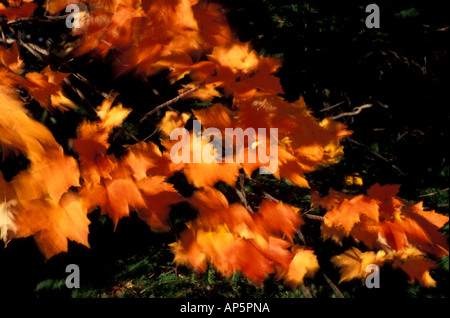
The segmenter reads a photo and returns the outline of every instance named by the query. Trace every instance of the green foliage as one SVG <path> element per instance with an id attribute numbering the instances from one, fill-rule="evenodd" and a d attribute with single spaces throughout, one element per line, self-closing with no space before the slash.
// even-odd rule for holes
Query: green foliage
<path id="1" fill-rule="evenodd" d="M 58 280 L 52 279 L 46 279 L 46 280 L 39 282 L 36 286 L 35 291 L 38 292 L 44 290 L 59 290 L 65 287 L 65 280 L 63 279 L 56 279 Z"/>

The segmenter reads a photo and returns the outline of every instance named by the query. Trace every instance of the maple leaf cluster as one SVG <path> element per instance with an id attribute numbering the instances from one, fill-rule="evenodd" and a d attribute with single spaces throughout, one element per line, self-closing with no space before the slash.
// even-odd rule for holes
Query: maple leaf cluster
<path id="1" fill-rule="evenodd" d="M 340 255 L 333 257 L 332 261 L 341 267 L 341 281 L 367 277 L 368 273 L 365 269 L 368 264 L 381 265 L 385 263 L 391 263 L 394 268 L 400 268 L 408 274 L 412 281 L 417 280 L 424 286 L 435 286 L 436 282 L 431 277 L 429 271 L 438 265 L 426 256 L 442 257 L 449 254 L 448 240 L 438 231 L 449 221 L 449 217 L 432 211 L 423 211 L 423 201 L 413 205 L 404 203 L 397 195 L 400 185 L 385 185 L 375 184 L 367 190 L 367 195 L 350 195 L 337 192 L 331 189 L 329 195 L 321 198 L 316 195 L 313 196 L 313 203 L 321 206 L 327 210 L 322 227 L 322 233 L 323 239 L 331 239 L 340 243 L 344 237 L 351 237 L 358 242 L 362 242 L 369 248 L 378 252 L 369 251 L 362 253 L 357 247 L 347 251 Z"/>
<path id="2" fill-rule="evenodd" d="M 120 127 L 133 110 L 116 101 L 116 92 L 109 95 L 96 109 L 97 120 L 84 120 L 78 127 L 72 146 L 77 158 L 67 155 L 47 127 L 31 117 L 17 92 L 25 90 L 34 101 L 51 112 L 65 112 L 77 107 L 63 92 L 63 85 L 71 73 L 60 72 L 57 67 L 47 66 L 39 72 L 28 72 L 19 50 L 22 40 L 0 46 L 0 113 L 0 148 L 4 156 L 18 151 L 30 160 L 30 165 L 7 182 L 0 172 L 0 236 L 6 243 L 15 238 L 32 236 L 46 258 L 68 250 L 68 239 L 88 246 L 89 223 L 88 214 L 97 208 L 110 217 L 116 227 L 120 219 L 134 212 L 155 231 L 169 231 L 170 206 L 185 201 L 200 212 L 171 246 L 177 264 L 188 265 L 201 273 L 210 264 L 226 277 L 238 270 L 260 285 L 269 273 L 294 286 L 303 283 L 305 277 L 312 277 L 320 268 L 313 249 L 295 243 L 294 236 L 304 222 L 297 207 L 271 200 L 263 200 L 254 212 L 247 204 L 230 204 L 224 194 L 214 187 L 219 181 L 235 187 L 242 172 L 250 178 L 257 169 L 268 165 L 262 162 L 172 162 L 169 151 L 177 141 L 169 139 L 172 129 L 186 127 L 190 119 L 200 119 L 203 129 L 218 128 L 226 141 L 227 129 L 278 128 L 276 178 L 289 180 L 293 185 L 310 188 L 305 175 L 321 166 L 337 163 L 344 153 L 340 141 L 351 133 L 344 125 L 329 118 L 318 120 L 309 111 L 302 98 L 291 103 L 281 97 L 283 90 L 276 73 L 280 66 L 279 59 L 258 55 L 250 46 L 235 39 L 218 4 L 194 0 L 73 0 L 69 2 L 80 5 L 80 28 L 68 30 L 77 40 L 72 44 L 69 55 L 72 60 L 86 55 L 92 59 L 102 59 L 112 53 L 115 57 L 112 67 L 116 76 L 127 74 L 144 77 L 155 76 L 162 70 L 168 70 L 170 83 L 185 83 L 178 92 L 186 98 L 214 103 L 201 110 L 167 111 L 158 126 L 160 144 L 142 141 L 126 146 L 125 154 L 119 157 L 108 152 L 113 129 Z M 423 211 L 421 204 L 407 206 L 396 196 L 397 186 L 376 186 L 369 190 L 369 195 L 352 197 L 334 192 L 324 198 L 316 198 L 315 203 L 327 209 L 322 227 L 323 237 L 339 241 L 348 235 L 372 249 L 383 248 L 377 252 L 363 252 L 354 249 L 332 259 L 342 270 L 342 281 L 364 276 L 364 264 L 380 264 L 390 261 L 426 286 L 434 285 L 428 271 L 435 265 L 425 257 L 426 252 L 438 257 L 448 254 L 448 245 L 438 231 L 449 219 L 432 211 Z M 0 15 L 4 15 L 9 23 L 32 17 L 38 4 L 32 1 L 10 1 L 0 4 Z M 183 197 L 167 179 L 176 172 L 183 173 L 196 190 L 190 198 Z M 65 0 L 54 0 L 42 4 L 49 15 L 59 16 L 69 3 Z M 245 143 L 239 146 L 245 153 L 265 145 Z M 202 150 L 210 142 L 201 139 Z M 215 102 L 222 97 L 230 102 Z M 190 131 L 191 141 L 198 137 Z M 31 52 L 35 48 L 24 46 Z"/>
<path id="3" fill-rule="evenodd" d="M 196 219 L 188 224 L 188 229 L 183 231 L 180 236 L 180 240 L 171 246 L 175 254 L 175 261 L 184 264 L 191 264 L 195 270 L 205 271 L 208 263 L 213 264 L 222 275 L 229 276 L 239 270 L 253 281 L 261 284 L 267 275 L 277 270 L 277 274 L 291 284 L 295 286 L 303 282 L 305 275 L 313 276 L 318 269 L 318 263 L 313 251 L 293 244 L 295 229 L 304 223 L 298 214 L 298 209 L 283 203 L 267 200 L 262 202 L 258 211 L 252 214 L 240 204 L 229 204 L 225 196 L 219 191 L 212 187 L 196 192 L 190 200 L 191 204 L 198 209 L 199 215 Z"/>

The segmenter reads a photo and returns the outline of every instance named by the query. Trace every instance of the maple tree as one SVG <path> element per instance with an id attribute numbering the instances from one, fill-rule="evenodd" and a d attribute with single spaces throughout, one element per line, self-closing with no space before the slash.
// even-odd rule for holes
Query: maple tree
<path id="1" fill-rule="evenodd" d="M 448 217 L 433 211 L 424 211 L 422 203 L 408 204 L 397 196 L 399 186 L 374 184 L 365 194 L 351 195 L 331 190 L 325 198 L 312 191 L 312 204 L 325 210 L 323 217 L 310 215 L 291 204 L 267 196 L 255 204 L 247 202 L 244 179 L 253 180 L 258 168 L 268 166 L 262 162 L 208 162 L 176 163 L 171 160 L 170 149 L 179 141 L 170 139 L 172 129 L 188 127 L 193 118 L 200 120 L 203 129 L 217 128 L 226 140 L 228 128 L 239 129 L 277 128 L 277 169 L 273 176 L 305 189 L 311 187 L 305 175 L 321 167 L 337 163 L 343 155 L 341 140 L 352 134 L 345 125 L 331 118 L 316 119 L 301 98 L 291 103 L 282 97 L 283 88 L 276 73 L 281 65 L 280 59 L 260 55 L 247 43 L 242 43 L 235 38 L 219 5 L 197 0 L 75 0 L 69 2 L 80 5 L 80 28 L 67 29 L 69 44 L 57 63 L 35 70 L 25 62 L 24 54 L 31 54 L 45 64 L 52 52 L 28 43 L 18 34 L 3 40 L 0 49 L 0 148 L 3 156 L 24 155 L 31 163 L 7 181 L 0 171 L 0 236 L 6 244 L 13 239 L 32 236 L 46 259 L 68 250 L 68 239 L 89 247 L 89 213 L 97 209 L 111 218 L 116 228 L 120 220 L 134 212 L 155 232 L 166 232 L 172 230 L 169 216 L 172 206 L 182 202 L 187 203 L 198 211 L 197 217 L 189 221 L 171 246 L 175 264 L 189 266 L 196 271 L 204 272 L 210 264 L 226 277 L 238 271 L 258 285 L 262 285 L 266 277 L 272 274 L 294 287 L 303 284 L 305 277 L 313 277 L 320 269 L 316 251 L 300 243 L 295 237 L 309 220 L 321 222 L 322 240 L 331 239 L 337 243 L 348 237 L 365 245 L 365 253 L 355 247 L 330 259 L 340 270 L 342 281 L 365 277 L 367 264 L 389 264 L 406 272 L 412 280 L 428 287 L 436 285 L 429 271 L 437 266 L 432 258 L 448 255 L 448 241 L 439 231 L 448 221 Z M 131 74 L 145 82 L 147 78 L 164 75 L 177 89 L 179 96 L 145 112 L 135 127 L 159 111 L 162 115 L 154 133 L 160 137 L 157 142 L 132 137 L 133 141 L 123 145 L 120 152 L 111 151 L 111 143 L 118 134 L 133 134 L 123 124 L 135 111 L 132 105 L 125 105 L 119 101 L 120 93 L 112 89 L 105 94 L 94 87 L 103 99 L 99 105 L 90 105 L 95 114 L 92 118 L 84 117 L 69 145 L 61 145 L 50 130 L 26 109 L 30 104 L 39 105 L 47 112 L 65 114 L 79 107 L 65 92 L 71 77 L 88 81 L 78 74 L 76 61 L 101 60 L 109 57 L 114 77 Z M 36 19 L 65 19 L 66 0 L 44 1 L 41 7 L 47 13 L 41 17 L 34 15 L 40 5 L 33 1 L 8 1 L 0 3 L 0 14 L 6 17 L 6 26 Z M 169 179 L 180 172 L 195 189 L 190 196 L 183 196 Z M 187 104 L 191 100 L 209 103 L 207 107 L 175 111 L 168 107 L 180 99 Z M 215 186 L 220 181 L 235 189 L 241 202 L 233 203 Z M 231 147 L 243 147 L 245 155 L 256 148 L 271 145 L 251 144 L 236 145 L 237 141 Z M 211 142 L 201 139 L 200 143 L 203 150 Z M 74 88 L 81 99 L 87 100 L 83 93 Z M 191 141 L 198 137 L 190 131 Z"/>

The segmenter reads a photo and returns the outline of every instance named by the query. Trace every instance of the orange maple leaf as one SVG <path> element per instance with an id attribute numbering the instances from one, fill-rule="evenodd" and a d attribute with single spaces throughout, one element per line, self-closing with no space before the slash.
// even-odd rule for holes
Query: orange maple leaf
<path id="1" fill-rule="evenodd" d="M 214 90 L 218 87 L 223 87 L 226 93 L 233 96 L 236 99 L 248 100 L 257 97 L 284 93 L 278 78 L 272 75 L 280 66 L 278 59 L 258 56 L 255 51 L 250 49 L 249 45 L 231 41 L 223 46 L 216 46 L 208 56 L 210 63 L 200 62 L 191 66 L 185 66 L 184 69 L 190 69 L 191 76 L 196 82 L 200 79 L 204 82 L 205 86 L 203 89 L 192 96 L 201 97 L 202 100 L 209 100 L 220 95 Z"/>
<path id="2" fill-rule="evenodd" d="M 26 80 L 25 87 L 41 106 L 45 107 L 52 112 L 56 109 L 63 111 L 65 111 L 71 108 L 75 108 L 76 106 L 72 101 L 65 97 L 62 91 L 61 85 L 63 81 L 69 74 L 51 70 L 50 66 L 48 66 L 39 73 L 28 73 L 24 76 Z"/>
<path id="3" fill-rule="evenodd" d="M 361 221 L 361 216 L 364 215 L 368 218 L 377 222 L 379 217 L 378 207 L 373 200 L 362 195 L 352 198 L 351 200 L 345 199 L 336 207 L 324 215 L 324 225 L 328 227 L 333 227 L 342 229 L 347 237 L 355 225 Z"/>
<path id="4" fill-rule="evenodd" d="M 238 176 L 241 164 L 237 162 L 225 163 L 220 157 L 209 162 L 202 155 L 205 151 L 210 150 L 210 155 L 214 157 L 213 147 L 211 147 L 210 141 L 202 138 L 202 136 L 196 136 L 191 132 L 188 134 L 181 136 L 181 140 L 172 140 L 166 139 L 162 140 L 162 143 L 165 148 L 172 153 L 174 145 L 178 143 L 182 145 L 177 154 L 181 156 L 186 156 L 187 162 L 180 161 L 183 165 L 183 172 L 189 182 L 198 188 L 203 188 L 212 186 L 221 181 L 225 182 L 232 186 L 234 186 Z M 193 144 L 197 144 L 200 152 L 196 152 Z M 199 156 L 199 162 L 195 162 L 194 156 Z"/>
<path id="5" fill-rule="evenodd" d="M 110 178 L 104 179 L 102 178 L 100 183 L 87 184 L 80 189 L 80 193 L 84 207 L 91 211 L 96 207 L 100 207 L 102 214 L 106 214 L 110 216 L 116 229 L 118 222 L 121 218 L 129 216 L 130 212 L 130 206 L 137 209 L 145 207 L 145 203 L 141 193 L 138 188 L 135 182 L 132 178 L 128 169 L 115 162 L 114 168 L 110 173 Z"/>
<path id="6" fill-rule="evenodd" d="M 11 0 L 10 3 L 11 6 L 7 7 L 2 3 L 0 3 L 0 16 L 4 16 L 8 19 L 6 20 L 11 21 L 19 18 L 28 17 L 32 16 L 34 12 L 37 7 L 37 3 L 30 3 L 32 1 L 23 1 L 28 3 L 22 3 L 22 1 L 13 4 Z"/>
<path id="7" fill-rule="evenodd" d="M 184 199 L 173 186 L 172 184 L 165 182 L 166 176 L 152 176 L 154 177 L 149 177 L 138 182 L 137 185 L 143 196 L 145 202 L 145 206 L 137 210 L 138 216 L 147 223 L 154 232 L 164 232 L 170 230 L 169 219 L 169 213 L 171 209 L 171 205 L 184 201 Z"/>
<path id="8" fill-rule="evenodd" d="M 286 236 L 287 239 L 292 242 L 294 234 L 296 233 L 296 229 L 305 224 L 298 213 L 300 209 L 281 202 L 277 202 L 268 200 L 264 200 L 261 204 L 255 217 L 256 221 L 256 226 L 262 228 L 269 233 Z"/>
<path id="9" fill-rule="evenodd" d="M 53 201 L 58 202 L 63 194 L 68 191 L 70 187 L 76 187 L 80 186 L 79 180 L 80 174 L 77 162 L 73 157 L 65 156 L 61 147 L 60 149 L 48 150 L 45 155 L 38 159 L 33 160 L 29 169 L 20 172 L 11 180 L 11 184 L 15 191 L 18 200 L 29 200 L 38 199 L 47 195 Z"/>
<path id="10" fill-rule="evenodd" d="M 293 280 L 297 283 L 301 283 L 303 278 L 306 273 L 312 274 L 317 267 L 314 263 L 306 264 L 300 260 L 300 254 L 296 258 L 297 248 L 293 253 L 289 248 L 292 244 L 292 236 L 295 231 L 302 223 L 295 208 L 280 202 L 263 201 L 258 212 L 251 214 L 240 204 L 229 205 L 227 200 L 223 194 L 214 188 L 206 188 L 200 191 L 196 191 L 189 201 L 199 212 L 198 218 L 188 224 L 188 230 L 182 231 L 179 241 L 171 245 L 172 250 L 175 254 L 175 263 L 189 265 L 199 271 L 204 271 L 209 263 L 213 265 L 223 274 L 228 276 L 236 271 L 240 271 L 257 284 L 261 284 L 266 276 L 277 269 L 281 274 L 278 278 L 285 278 L 289 281 Z M 304 272 L 302 278 L 293 276 L 303 268 Z M 289 241 L 285 240 L 285 236 Z"/>
<path id="11" fill-rule="evenodd" d="M 201 121 L 202 126 L 206 128 L 217 128 L 224 134 L 226 128 L 235 128 L 236 124 L 234 120 L 235 113 L 227 107 L 222 104 L 218 103 L 207 108 L 198 110 L 193 110 L 193 113 L 197 119 Z"/>
<path id="12" fill-rule="evenodd" d="M 61 252 L 67 252 L 68 248 L 68 239 L 79 243 L 89 247 L 88 238 L 90 220 L 87 217 L 87 212 L 82 206 L 77 195 L 70 191 L 63 195 L 58 203 L 44 198 L 32 200 L 21 201 L 20 206 L 17 210 L 15 217 L 18 229 L 15 238 L 26 237 L 32 235 L 41 251 L 47 259 Z"/>
<path id="13" fill-rule="evenodd" d="M 2 206 L 0 225 L 3 239 L 7 242 L 12 238 L 33 236 L 44 255 L 48 258 L 62 251 L 67 251 L 67 238 L 88 246 L 87 237 L 89 220 L 76 195 L 68 191 L 72 186 L 79 187 L 79 174 L 78 165 L 74 158 L 65 155 L 61 146 L 57 143 L 48 129 L 28 116 L 19 101 L 0 90 L 0 111 L 8 111 L 7 121 L 0 117 L 0 145 L 5 146 L 9 149 L 16 149 L 28 157 L 31 163 L 28 169 L 20 171 L 8 184 L 1 175 L 0 182 L 5 202 Z"/>
<path id="14" fill-rule="evenodd" d="M 51 15 L 54 15 L 59 13 L 65 9 L 69 4 L 78 4 L 82 1 L 78 0 L 46 0 L 43 6 Z M 89 0 L 90 3 L 95 3 L 96 1 Z"/>
<path id="15" fill-rule="evenodd" d="M 81 199 L 85 208 L 90 211 L 99 206 L 102 213 L 111 216 L 116 229 L 119 220 L 130 215 L 130 208 L 136 210 L 139 216 L 155 231 L 169 230 L 168 217 L 171 205 L 182 201 L 182 196 L 169 184 L 163 180 L 182 167 L 171 162 L 167 154 L 163 154 L 155 144 L 142 142 L 128 147 L 128 152 L 119 160 L 113 155 L 107 155 L 106 152 L 109 147 L 108 138 L 113 129 L 121 124 L 130 112 L 120 104 L 112 108 L 113 100 L 108 98 L 97 109 L 98 121 L 94 122 L 85 121 L 78 127 L 78 138 L 74 140 L 74 149 L 78 152 L 81 165 L 81 173 L 84 183 L 80 190 Z"/>
<path id="16" fill-rule="evenodd" d="M 413 246 L 424 252 L 440 257 L 448 254 L 448 240 L 438 231 L 449 221 L 449 217 L 432 211 L 424 211 L 421 202 L 415 205 L 406 205 L 396 195 L 399 189 L 399 185 L 389 185 L 383 186 L 376 184 L 368 189 L 369 196 L 352 196 L 330 191 L 329 195 L 323 198 L 313 197 L 314 204 L 318 204 L 328 210 L 324 217 L 324 223 L 322 227 L 322 232 L 324 239 L 330 237 L 339 242 L 343 237 L 350 236 L 365 243 L 370 248 L 382 246 L 399 251 L 404 250 Z"/>
<path id="17" fill-rule="evenodd" d="M 3 114 L 8 114 L 8 116 L 0 116 L 0 147 L 2 147 L 2 153 L 5 154 L 5 149 L 12 151 L 18 150 L 28 157 L 32 162 L 40 158 L 45 155 L 47 149 L 58 149 L 60 147 L 47 127 L 28 116 L 26 111 L 22 104 L 17 98 L 13 97 L 0 87 L 0 112 Z"/>
<path id="18" fill-rule="evenodd" d="M 289 103 L 276 96 L 257 98 L 247 102 L 239 102 L 237 114 L 238 127 L 247 128 L 266 128 L 266 132 L 273 128 L 278 128 L 278 169 L 273 175 L 278 178 L 284 178 L 301 187 L 309 187 L 305 174 L 314 170 L 321 166 L 337 162 L 342 154 L 342 148 L 339 144 L 339 140 L 350 133 L 344 126 L 333 121 L 327 120 L 320 122 L 311 116 L 302 98 L 293 103 Z M 249 174 L 258 166 L 249 165 L 245 173 Z"/>
<path id="19" fill-rule="evenodd" d="M 19 52 L 19 48 L 16 42 L 14 42 L 14 44 L 9 48 L 5 48 L 7 47 L 0 46 L 0 65 L 2 65 L 12 72 L 17 74 L 21 72 L 23 69 L 23 62 L 20 56 Z"/>
<path id="20" fill-rule="evenodd" d="M 422 286 L 429 287 L 435 287 L 436 283 L 430 274 L 430 270 L 437 268 L 437 264 L 430 260 L 421 252 L 417 249 L 413 247 L 400 251 L 391 251 L 387 253 L 383 250 L 376 252 L 371 251 L 363 252 L 354 247 L 337 256 L 332 257 L 331 261 L 340 268 L 341 277 L 340 282 L 363 278 L 367 277 L 371 273 L 367 269 L 369 265 L 373 264 L 379 266 L 389 263 L 395 268 L 399 268 L 408 274 L 413 283 L 416 279 Z"/>
<path id="21" fill-rule="evenodd" d="M 108 155 L 106 155 L 106 151 L 109 147 L 108 139 L 110 134 L 115 127 L 120 126 L 123 120 L 127 117 L 131 110 L 123 108 L 122 103 L 112 108 L 113 103 L 113 99 L 105 99 L 102 104 L 97 109 L 97 114 L 99 121 L 95 122 L 83 121 L 78 128 L 77 133 L 77 138 L 73 140 L 74 150 L 78 153 L 81 166 L 81 176 L 86 183 L 100 184 L 101 178 L 110 178 L 109 172 L 113 169 L 113 163 Z"/>
<path id="22" fill-rule="evenodd" d="M 436 287 L 436 281 L 432 278 L 430 274 L 430 270 L 440 267 L 418 250 L 414 248 L 409 248 L 402 252 L 398 252 L 393 258 L 393 262 L 392 266 L 395 268 L 399 268 L 406 272 L 410 278 L 413 283 L 416 279 L 422 286 L 429 287 Z"/>

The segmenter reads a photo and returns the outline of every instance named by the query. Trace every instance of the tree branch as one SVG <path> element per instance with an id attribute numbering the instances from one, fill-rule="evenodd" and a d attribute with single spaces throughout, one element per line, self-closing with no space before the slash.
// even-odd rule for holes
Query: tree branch
<path id="1" fill-rule="evenodd" d="M 150 116 L 159 110 L 163 108 L 173 104 L 177 102 L 184 97 L 197 90 L 198 90 L 199 86 L 197 86 L 184 92 L 174 98 L 159 105 L 144 115 L 135 126 L 139 125 L 140 124 Z"/>
<path id="2" fill-rule="evenodd" d="M 364 109 L 365 109 L 369 108 L 373 106 L 373 104 L 367 104 L 357 107 L 356 106 L 352 112 L 345 112 L 335 116 L 331 117 L 333 120 L 346 116 L 353 116 L 358 114 Z"/>
<path id="3" fill-rule="evenodd" d="M 245 192 L 244 187 L 244 177 L 241 173 L 239 176 L 239 190 L 236 186 L 235 189 L 236 193 L 248 211 L 253 212 L 252 208 L 251 207 L 248 203 Z"/>
<path id="4" fill-rule="evenodd" d="M 439 193 L 449 191 L 449 188 L 444 188 L 446 189 L 442 189 L 438 191 L 430 193 L 420 195 L 416 198 L 420 198 L 432 196 Z"/>
<path id="5" fill-rule="evenodd" d="M 300 288 L 301 288 L 303 293 L 304 293 L 307 298 L 314 298 L 314 297 L 310 291 L 309 288 L 307 288 L 304 284 L 300 284 Z"/>
<path id="6" fill-rule="evenodd" d="M 368 147 L 368 146 L 358 142 L 350 137 L 347 137 L 347 141 L 348 140 L 353 143 L 354 143 L 359 146 L 361 146 L 365 148 L 374 155 L 379 158 L 386 162 L 391 164 L 392 168 L 393 168 L 403 174 L 402 170 L 390 162 L 392 161 L 388 159 L 375 152 Z"/>
<path id="7" fill-rule="evenodd" d="M 315 215 L 307 214 L 305 214 L 302 216 L 312 220 L 316 220 L 322 222 L 323 222 L 324 218 L 323 216 Z"/>
<path id="8" fill-rule="evenodd" d="M 338 103 L 331 106 L 329 106 L 318 111 L 323 112 L 324 112 L 332 109 L 341 105 L 345 103 L 347 101 L 342 101 Z"/>
<path id="9" fill-rule="evenodd" d="M 345 297 L 341 291 L 339 289 L 331 280 L 325 273 L 321 273 L 323 274 L 323 276 L 329 285 L 339 298 L 345 298 Z"/>

